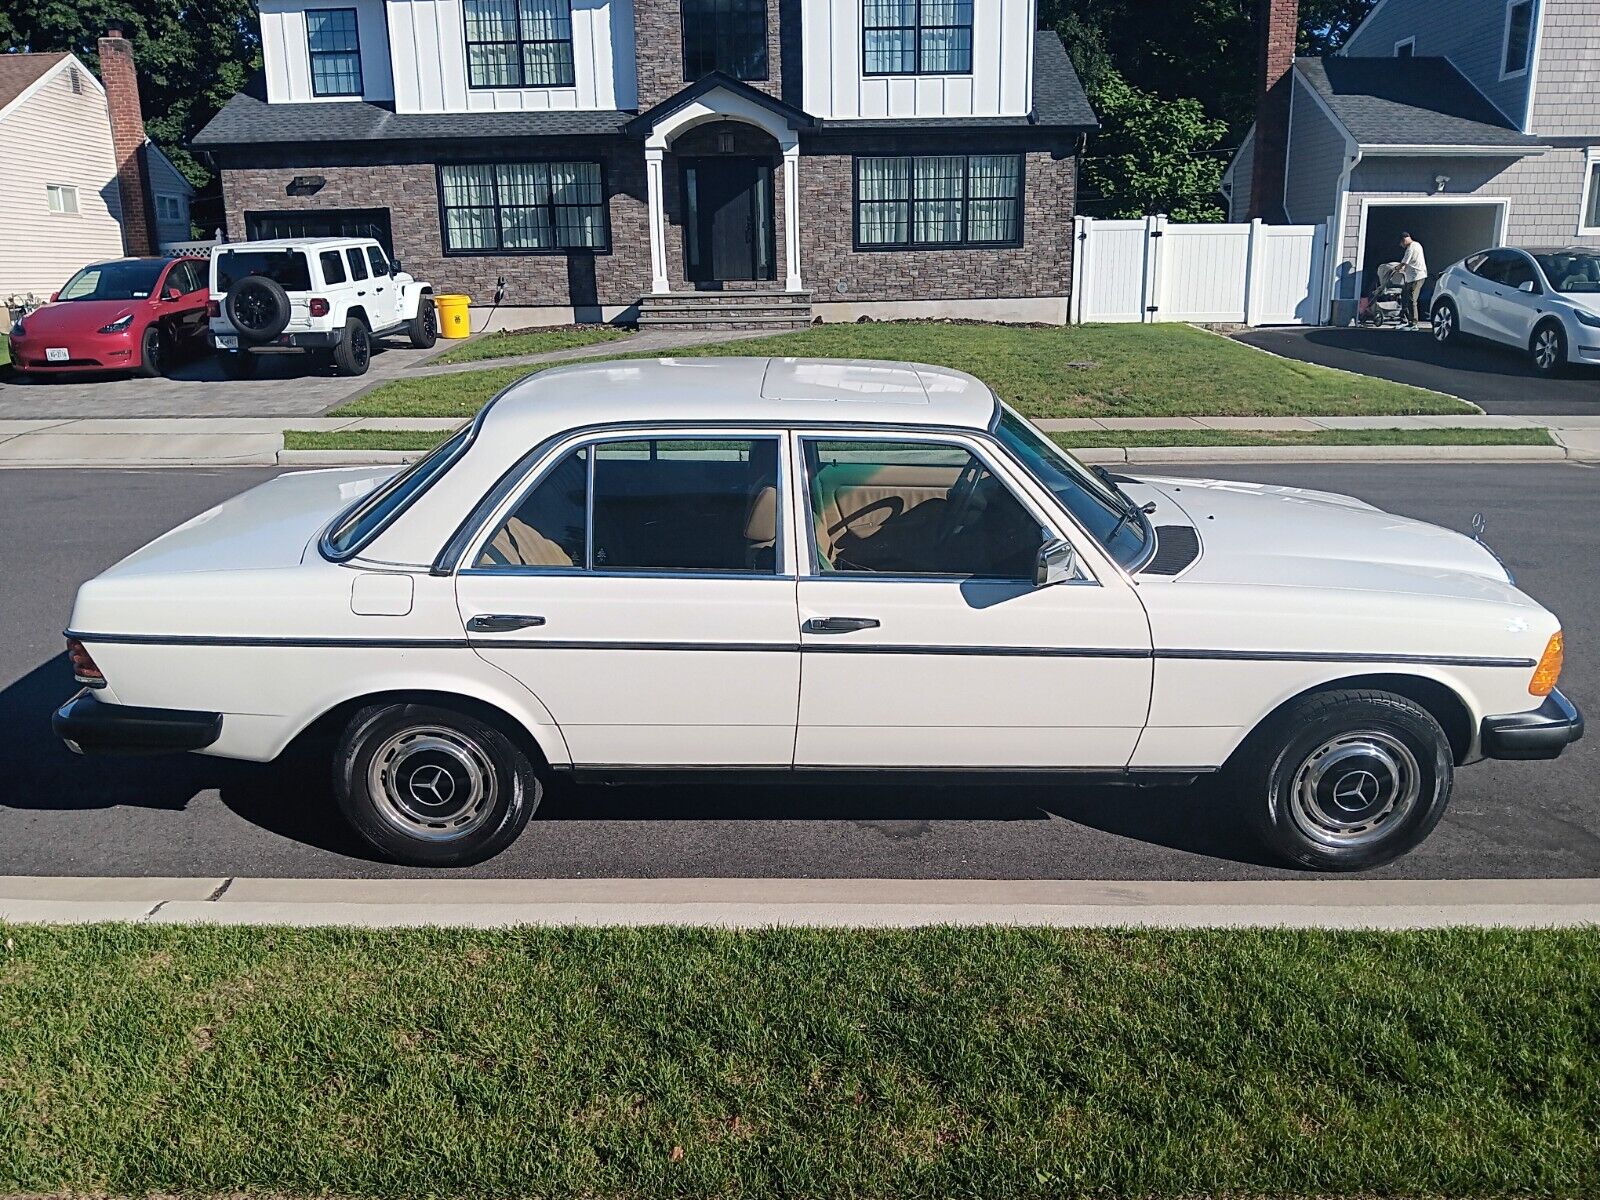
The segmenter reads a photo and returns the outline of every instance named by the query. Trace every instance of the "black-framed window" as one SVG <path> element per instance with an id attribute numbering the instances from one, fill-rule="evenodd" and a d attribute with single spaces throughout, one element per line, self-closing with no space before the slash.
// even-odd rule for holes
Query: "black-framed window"
<path id="1" fill-rule="evenodd" d="M 577 250 L 609 250 L 609 234 L 602 173 L 598 162 L 530 162 L 512 163 L 444 165 L 438 169 L 444 245 L 446 253 L 544 253 Z"/>
<path id="2" fill-rule="evenodd" d="M 363 92 L 357 11 L 353 9 L 308 9 L 305 14 L 312 89 L 316 96 L 360 96 Z"/>
<path id="3" fill-rule="evenodd" d="M 982 246 L 1014 246 L 1022 244 L 1021 204 L 1023 171 L 1022 157 L 1016 154 L 897 157 L 859 157 L 855 163 L 855 241 L 858 249 Z"/>
<path id="4" fill-rule="evenodd" d="M 697 80 L 717 69 L 740 80 L 766 80 L 769 74 L 766 0 L 682 0 L 681 17 L 685 80 Z"/>
<path id="5" fill-rule="evenodd" d="M 966 74 L 972 71 L 973 0 L 863 0 L 863 68 L 866 75 Z"/>
<path id="6" fill-rule="evenodd" d="M 464 0 L 465 36 L 469 87 L 476 88 L 536 87 L 569 87 L 575 84 L 570 0 Z"/>

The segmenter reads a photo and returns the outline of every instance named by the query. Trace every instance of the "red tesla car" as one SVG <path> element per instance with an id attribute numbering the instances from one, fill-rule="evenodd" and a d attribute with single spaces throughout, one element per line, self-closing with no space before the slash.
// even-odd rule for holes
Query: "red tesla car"
<path id="1" fill-rule="evenodd" d="M 128 258 L 92 264 L 79 270 L 48 303 L 16 320 L 10 331 L 10 351 L 13 368 L 28 376 L 110 371 L 157 377 L 183 352 L 206 347 L 209 264 L 203 258 L 175 258 Z"/>

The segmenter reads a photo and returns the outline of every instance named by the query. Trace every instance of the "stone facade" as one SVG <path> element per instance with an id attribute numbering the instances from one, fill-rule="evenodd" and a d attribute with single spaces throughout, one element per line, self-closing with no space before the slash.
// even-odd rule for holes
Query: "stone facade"
<path id="1" fill-rule="evenodd" d="M 685 78 L 682 20 L 679 0 L 635 0 L 636 58 L 638 73 L 638 103 L 642 112 L 672 96 L 693 80 Z M 768 75 L 766 79 L 745 81 L 753 87 L 775 97 L 783 97 L 783 67 L 780 31 L 780 0 L 767 0 L 767 22 Z"/>

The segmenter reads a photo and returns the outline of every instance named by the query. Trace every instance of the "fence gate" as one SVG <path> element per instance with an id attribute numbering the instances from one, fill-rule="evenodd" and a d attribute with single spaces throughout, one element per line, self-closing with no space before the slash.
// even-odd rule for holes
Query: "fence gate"
<path id="1" fill-rule="evenodd" d="M 1255 325 L 1319 324 L 1325 317 L 1329 226 L 1269 226 L 1258 220 L 1247 224 L 1173 224 L 1158 214 L 1141 220 L 1101 220 L 1077 217 L 1072 316 L 1078 323 L 1189 321 Z"/>

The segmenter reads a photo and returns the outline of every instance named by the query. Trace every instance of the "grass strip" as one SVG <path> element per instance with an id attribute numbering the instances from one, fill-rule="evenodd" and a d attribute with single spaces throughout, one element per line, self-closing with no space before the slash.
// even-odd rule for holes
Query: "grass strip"
<path id="1" fill-rule="evenodd" d="M 283 436 L 285 450 L 373 450 L 426 451 L 452 435 L 450 430 L 402 430 L 356 429 L 352 430 L 327 431 L 285 430 Z"/>
<path id="2" fill-rule="evenodd" d="M 585 325 L 502 331 L 482 335 L 444 353 L 431 362 L 440 364 L 468 362 L 503 357 L 534 355 L 617 340 L 629 337 L 632 331 L 611 326 Z"/>
<path id="3" fill-rule="evenodd" d="M 0 1193 L 669 1197 L 861 1196 L 1592 1196 L 1600 1192 L 1600 931 L 1450 931 L 1412 933 L 969 929 L 733 932 L 689 929 L 377 931 L 118 926 L 0 928 Z"/>
<path id="4" fill-rule="evenodd" d="M 1187 325 L 1012 326 L 950 323 L 885 323 L 824 325 L 761 339 L 681 348 L 673 356 L 788 355 L 915 361 L 958 368 L 978 376 L 1026 415 L 1034 417 L 1468 414 L 1477 410 L 1464 402 L 1426 390 L 1280 358 Z M 468 416 L 509 383 L 554 365 L 536 363 L 446 375 L 393 380 L 335 411 L 347 416 Z M 617 358 L 656 357 L 642 352 Z"/>

